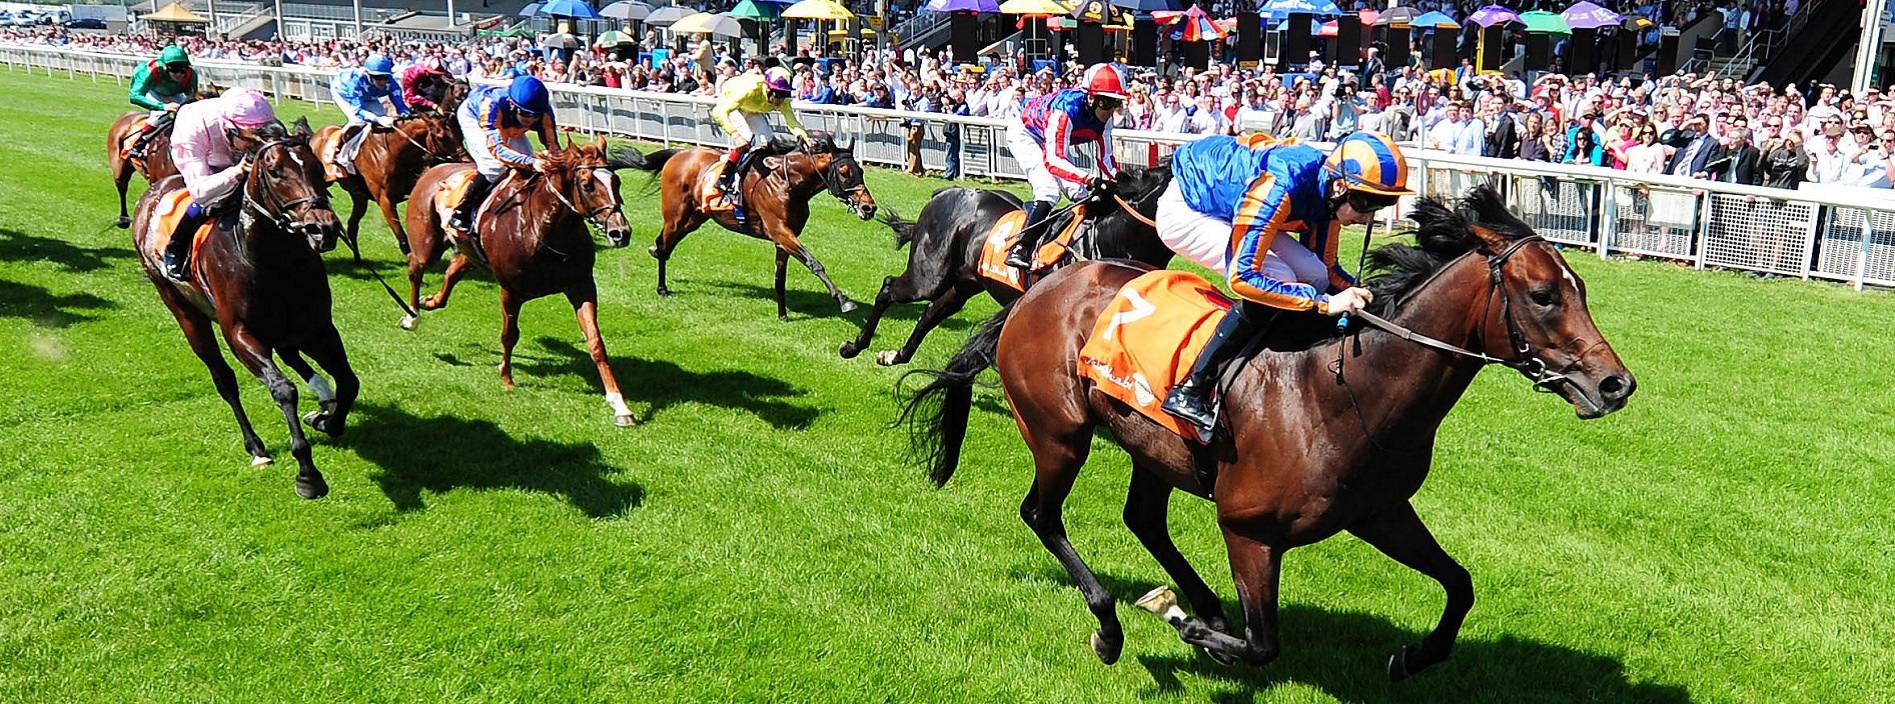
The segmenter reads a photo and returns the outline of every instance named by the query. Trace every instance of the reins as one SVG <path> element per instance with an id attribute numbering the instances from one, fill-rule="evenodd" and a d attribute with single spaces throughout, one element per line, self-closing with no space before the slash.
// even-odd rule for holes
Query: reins
<path id="1" fill-rule="evenodd" d="M 316 195 L 285 201 L 277 199 L 276 213 L 271 213 L 253 199 L 246 196 L 242 204 L 271 222 L 284 232 L 293 232 L 293 224 L 289 221 L 288 210 L 297 206 L 307 204 L 309 208 L 330 209 L 329 202 L 324 191 L 317 190 Z M 350 248 L 355 263 L 367 268 L 388 294 L 407 315 L 414 316 L 415 312 L 384 279 L 378 270 L 362 258 L 356 242 L 345 235 L 338 237 Z M 287 140 L 279 140 L 264 144 L 251 153 L 253 157 L 272 147 L 292 148 L 297 143 Z M 262 179 L 260 172 L 253 169 L 251 178 Z M 275 198 L 275 190 L 264 188 L 265 193 Z"/>

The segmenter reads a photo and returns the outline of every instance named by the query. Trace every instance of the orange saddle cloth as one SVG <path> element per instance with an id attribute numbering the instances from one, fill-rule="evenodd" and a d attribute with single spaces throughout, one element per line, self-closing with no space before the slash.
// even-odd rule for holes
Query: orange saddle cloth
<path id="1" fill-rule="evenodd" d="M 167 242 L 173 237 L 183 235 L 176 231 L 187 209 L 195 201 L 184 188 L 177 188 L 160 197 L 154 211 L 160 233 L 167 236 L 149 238 L 150 255 L 153 261 L 162 261 Z M 205 221 L 193 235 L 192 262 L 199 261 L 200 251 L 217 224 L 213 217 Z"/>
<path id="2" fill-rule="evenodd" d="M 1160 425 L 1181 436 L 1202 441 L 1194 426 L 1161 410 L 1165 395 L 1184 378 L 1224 315 L 1228 314 L 1232 303 L 1222 292 L 1198 275 L 1183 271 L 1155 270 L 1126 283 L 1102 313 L 1080 354 L 1078 374 L 1093 381 L 1100 391 L 1123 402 Z"/>
<path id="3" fill-rule="evenodd" d="M 987 236 L 978 267 L 979 272 L 983 277 L 1022 292 L 1026 285 L 1019 270 L 1005 264 L 1006 257 L 1025 225 L 1025 211 L 1017 210 L 1003 215 L 993 226 Z M 1073 216 L 1057 238 L 1041 246 L 1034 256 L 1038 268 L 1048 267 L 1057 263 L 1069 249 L 1085 217 L 1084 205 L 1080 205 L 1072 211 Z"/>

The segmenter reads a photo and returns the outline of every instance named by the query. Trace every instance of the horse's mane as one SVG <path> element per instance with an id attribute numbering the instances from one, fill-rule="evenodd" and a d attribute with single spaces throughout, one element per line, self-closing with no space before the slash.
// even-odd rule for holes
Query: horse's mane
<path id="1" fill-rule="evenodd" d="M 563 171 L 586 166 L 606 166 L 606 147 L 600 143 L 573 145 L 561 150 L 548 150 L 537 153 L 554 169 Z"/>
<path id="2" fill-rule="evenodd" d="M 1375 300 L 1370 311 L 1382 316 L 1396 310 L 1426 281 L 1450 262 L 1479 247 L 1481 243 L 1472 228 L 1478 226 L 1497 233 L 1510 240 L 1534 235 L 1532 228 L 1513 215 L 1500 195 L 1490 186 L 1482 185 L 1471 190 L 1459 200 L 1451 203 L 1432 197 L 1420 198 L 1411 217 L 1418 226 L 1408 233 L 1415 237 L 1416 245 L 1392 244 L 1377 248 L 1368 254 L 1368 269 L 1375 273 L 1363 283 L 1374 293 Z"/>
<path id="3" fill-rule="evenodd" d="M 1154 192 L 1170 183 L 1172 174 L 1169 161 L 1165 160 L 1154 166 L 1147 168 L 1143 168 L 1133 165 L 1128 165 L 1121 168 L 1116 180 L 1116 188 L 1122 196 L 1131 201 L 1140 201 Z"/>

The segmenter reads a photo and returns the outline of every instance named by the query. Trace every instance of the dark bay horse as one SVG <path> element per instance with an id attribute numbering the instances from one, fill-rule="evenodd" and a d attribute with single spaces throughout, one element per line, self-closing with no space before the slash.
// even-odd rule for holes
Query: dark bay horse
<path id="1" fill-rule="evenodd" d="M 739 185 L 749 217 L 741 224 L 731 211 L 705 212 L 700 194 L 719 177 L 724 151 L 701 148 L 682 150 L 669 149 L 643 155 L 628 149 L 616 154 L 615 166 L 659 173 L 664 224 L 655 244 L 648 250 L 658 261 L 658 294 L 669 297 L 667 263 L 680 240 L 711 220 L 728 230 L 775 243 L 775 295 L 779 319 L 788 320 L 785 298 L 786 263 L 793 255 L 820 279 L 845 313 L 857 307 L 829 278 L 824 267 L 799 239 L 809 218 L 809 200 L 825 188 L 864 221 L 873 216 L 877 206 L 863 181 L 863 171 L 849 147 L 838 146 L 829 136 L 818 136 L 799 146 L 794 140 L 779 140 L 769 155 L 758 159 L 759 165 L 741 176 Z"/>
<path id="2" fill-rule="evenodd" d="M 347 222 L 346 237 L 357 243 L 360 222 L 366 214 L 364 200 L 373 200 L 379 207 L 403 254 L 407 254 L 409 246 L 396 207 L 408 198 L 420 176 L 430 166 L 467 160 L 454 115 L 429 111 L 411 113 L 397 119 L 393 127 L 384 129 L 370 125 L 354 162 L 356 173 L 336 181 L 351 198 L 351 212 Z M 319 154 L 330 154 L 329 145 L 341 135 L 342 127 L 324 126 L 318 130 L 315 140 Z"/>
<path id="3" fill-rule="evenodd" d="M 502 356 L 499 371 L 504 388 L 514 388 L 510 355 L 519 338 L 518 315 L 524 301 L 561 293 L 572 306 L 618 425 L 636 425 L 636 418 L 624 402 L 597 325 L 597 289 L 593 274 L 595 250 L 587 222 L 603 231 L 611 247 L 628 245 L 631 229 L 622 211 L 618 193 L 619 179 L 605 161 L 605 141 L 540 154 L 546 173 L 516 172 L 497 184 L 476 220 L 487 265 L 500 287 Z M 450 237 L 445 226 L 455 204 L 443 197 L 442 183 L 451 176 L 472 171 L 472 164 L 447 164 L 428 169 L 415 186 L 406 216 L 409 253 L 410 305 L 416 310 L 435 310 L 446 306 L 454 284 L 475 261 L 470 255 L 471 247 L 460 232 L 453 233 L 455 250 L 438 294 L 421 299 L 419 293 L 425 269 L 440 257 Z M 411 328 L 417 321 L 405 317 L 401 326 Z"/>
<path id="4" fill-rule="evenodd" d="M 159 180 L 138 202 L 134 240 L 146 272 L 181 327 L 194 352 L 210 370 L 216 389 L 235 414 L 254 465 L 270 465 L 272 458 L 246 416 L 238 397 L 237 379 L 215 342 L 213 323 L 220 328 L 233 356 L 266 384 L 289 424 L 292 453 L 299 465 L 295 491 L 306 499 L 320 498 L 329 492 L 326 482 L 313 463 L 310 445 L 297 421 L 298 391 L 272 360 L 273 355 L 299 374 L 317 395 L 320 409 L 301 418 L 312 428 L 339 437 L 360 387 L 331 316 L 331 294 L 321 254 L 333 248 L 342 228 L 329 207 L 318 162 L 308 143 L 309 125 L 300 119 L 292 132 L 279 123 L 236 133 L 232 140 L 255 163 L 242 185 L 240 209 L 220 219 L 194 256 L 192 284 L 175 283 L 161 272 L 163 234 L 155 213 L 163 196 L 184 186 L 180 176 Z M 311 368 L 305 356 L 334 376 L 334 388 Z"/>
<path id="5" fill-rule="evenodd" d="M 983 289 L 1003 306 L 1022 295 L 1014 289 L 981 276 L 979 266 L 989 233 L 1000 218 L 1021 208 L 1018 198 L 1007 192 L 964 188 L 946 188 L 936 192 L 912 224 L 886 218 L 896 233 L 896 246 L 910 245 L 907 269 L 899 276 L 887 277 L 857 338 L 840 346 L 840 356 L 852 359 L 869 346 L 880 320 L 892 304 L 929 301 L 905 344 L 898 350 L 885 350 L 876 356 L 878 364 L 889 366 L 908 363 L 929 331 L 954 314 Z M 1091 232 L 1073 245 L 1083 257 L 1069 253 L 1066 259 L 1036 275 L 1042 279 L 1054 269 L 1081 259 L 1114 258 L 1140 261 L 1162 269 L 1175 255 L 1159 238 L 1151 222 L 1156 216 L 1157 200 L 1171 180 L 1168 165 L 1145 170 L 1130 165 L 1122 170 L 1112 193 L 1089 203 Z M 1070 211 L 1048 223 L 1050 232 L 1062 231 L 1072 215 Z M 1137 211 L 1127 213 L 1121 202 Z"/>
<path id="6" fill-rule="evenodd" d="M 123 229 L 133 224 L 127 208 L 127 195 L 130 179 L 135 170 L 150 184 L 179 173 L 170 156 L 170 130 L 166 129 L 153 136 L 147 146 L 147 156 L 142 159 L 131 159 L 126 153 L 128 142 L 141 131 L 150 115 L 146 111 L 127 112 L 117 119 L 109 129 L 106 139 L 108 166 L 119 196 L 120 212 L 116 225 Z"/>
<path id="7" fill-rule="evenodd" d="M 1373 314 L 1463 351 L 1450 352 L 1361 324 L 1338 337 L 1332 318 L 1302 314 L 1279 315 L 1265 350 L 1238 369 L 1223 415 L 1232 443 L 1208 450 L 1170 432 L 1096 389 L 1075 372 L 1081 347 L 1120 287 L 1149 268 L 1126 262 L 1087 262 L 1070 267 L 1032 289 L 979 330 L 939 377 L 915 396 L 903 413 L 933 460 L 932 478 L 945 485 L 959 461 L 975 376 L 989 365 L 997 366 L 1005 393 L 1034 459 L 1036 475 L 1019 514 L 1074 578 L 1100 625 L 1091 642 L 1098 657 L 1114 663 L 1124 642 L 1113 599 L 1069 543 L 1060 512 L 1100 427 L 1132 456 L 1133 471 L 1123 520 L 1181 589 L 1197 617 L 1174 616 L 1183 639 L 1225 662 L 1268 663 L 1279 654 L 1277 610 L 1279 570 L 1285 552 L 1347 530 L 1401 563 L 1439 581 L 1448 596 L 1441 620 L 1419 645 L 1405 647 L 1391 659 L 1389 673 L 1397 681 L 1446 659 L 1474 598 L 1470 574 L 1439 546 L 1409 501 L 1428 475 L 1439 425 L 1486 362 L 1478 354 L 1519 370 L 1572 404 L 1580 418 L 1598 418 L 1624 407 L 1635 380 L 1594 325 L 1587 306 L 1585 286 L 1556 250 L 1508 212 L 1498 194 L 1482 187 L 1452 209 L 1439 201 L 1423 200 L 1414 213 L 1419 246 L 1387 245 L 1374 251 Z M 1244 615 L 1242 638 L 1230 634 L 1219 600 L 1174 546 L 1166 526 L 1168 497 L 1173 488 L 1214 500 Z M 1211 486 L 1198 482 L 1197 460 L 1216 464 Z"/>

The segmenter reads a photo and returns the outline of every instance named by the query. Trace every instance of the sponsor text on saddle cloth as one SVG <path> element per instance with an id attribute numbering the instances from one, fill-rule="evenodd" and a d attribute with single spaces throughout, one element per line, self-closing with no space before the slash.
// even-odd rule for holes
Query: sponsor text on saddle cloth
<path id="1" fill-rule="evenodd" d="M 149 238 L 148 247 L 144 255 L 154 262 L 162 262 L 164 258 L 164 249 L 170 237 L 185 235 L 175 232 L 187 209 L 194 201 L 186 189 L 178 188 L 163 195 L 159 200 L 154 212 L 159 232 L 168 236 Z M 193 264 L 190 268 L 194 281 L 198 268 L 195 263 L 200 261 L 201 250 L 218 223 L 215 218 L 208 218 L 191 236 L 193 240 L 190 260 Z"/>
<path id="2" fill-rule="evenodd" d="M 1014 211 L 1000 217 L 989 232 L 978 264 L 981 276 L 1024 293 L 1025 287 L 1018 269 L 1005 264 L 1005 258 L 1025 225 L 1025 211 Z M 1057 263 L 1069 249 L 1084 220 L 1085 214 L 1083 205 L 1073 210 L 1073 216 L 1058 237 L 1041 246 L 1034 257 L 1038 268 L 1049 267 Z"/>
<path id="3" fill-rule="evenodd" d="M 1192 425 L 1160 409 L 1166 394 L 1189 373 L 1193 362 L 1232 304 L 1220 290 L 1194 273 L 1157 269 L 1126 283 L 1103 312 L 1080 353 L 1078 374 L 1094 381 L 1100 391 L 1127 404 L 1156 423 L 1185 438 L 1208 442 Z"/>

